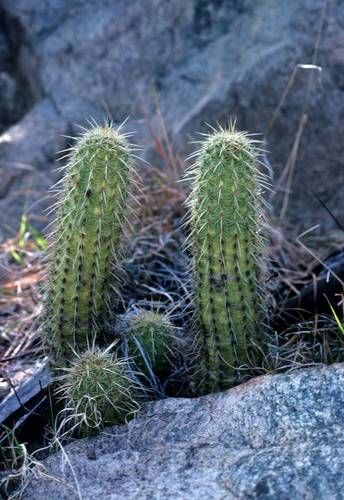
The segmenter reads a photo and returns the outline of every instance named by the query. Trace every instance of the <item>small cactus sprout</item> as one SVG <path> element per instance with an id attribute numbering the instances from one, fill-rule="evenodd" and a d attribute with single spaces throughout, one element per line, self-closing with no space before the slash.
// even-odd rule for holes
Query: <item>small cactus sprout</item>
<path id="1" fill-rule="evenodd" d="M 57 204 L 58 212 L 52 246 L 50 276 L 46 300 L 47 318 L 46 324 L 47 340 L 56 364 L 64 364 L 66 359 L 72 355 L 73 350 L 81 352 L 90 346 L 100 329 L 109 318 L 113 267 L 118 257 L 118 246 L 121 232 L 126 216 L 127 200 L 132 168 L 131 149 L 127 142 L 125 134 L 108 126 L 96 126 L 82 134 L 68 153 L 69 160 L 66 169 L 66 174 L 61 182 L 63 187 L 60 200 Z"/>
<path id="2" fill-rule="evenodd" d="M 237 132 L 233 124 L 227 129 L 216 130 L 203 141 L 199 151 L 195 153 L 196 161 L 191 170 L 193 181 L 193 189 L 188 202 L 191 212 L 191 250 L 193 257 L 193 271 L 195 287 L 196 314 L 195 321 L 198 332 L 196 339 L 199 355 L 199 361 L 196 385 L 201 393 L 218 391 L 228 388 L 241 380 L 242 370 L 248 365 L 253 347 L 259 337 L 262 324 L 263 298 L 261 271 L 262 265 L 263 240 L 261 233 L 263 219 L 261 190 L 267 180 L 257 169 L 258 153 L 253 140 L 244 132 Z"/>
<path id="3" fill-rule="evenodd" d="M 91 434 L 93 430 L 98 430 L 105 426 L 121 424 L 133 417 L 140 407 L 139 387 L 128 375 L 126 371 L 128 366 L 126 361 L 118 358 L 116 354 L 110 352 L 112 345 L 105 350 L 95 347 L 77 355 L 68 368 L 62 369 L 65 373 L 59 377 L 60 386 L 57 390 L 57 394 L 65 404 L 63 412 L 63 428 L 71 428 L 72 423 L 75 428 Z"/>
<path id="4" fill-rule="evenodd" d="M 171 370 L 176 354 L 179 328 L 174 326 L 167 314 L 152 310 L 146 310 L 135 306 L 119 317 L 117 324 L 117 330 L 122 342 L 122 354 L 127 358 L 133 361 L 139 371 L 140 371 L 152 382 L 154 387 L 156 380 L 167 375 Z"/>

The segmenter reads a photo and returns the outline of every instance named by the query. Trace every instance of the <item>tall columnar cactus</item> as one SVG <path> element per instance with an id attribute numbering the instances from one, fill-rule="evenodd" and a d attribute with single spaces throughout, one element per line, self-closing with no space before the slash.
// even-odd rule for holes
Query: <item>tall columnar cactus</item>
<path id="1" fill-rule="evenodd" d="M 123 134 L 109 126 L 97 127 L 82 134 L 70 152 L 59 203 L 56 225 L 52 246 L 50 276 L 47 293 L 47 319 L 46 323 L 47 342 L 51 349 L 54 359 L 61 363 L 75 351 L 80 352 L 91 345 L 100 328 L 109 317 L 109 306 L 111 293 L 113 264 L 116 260 L 120 235 L 126 215 L 127 198 L 132 168 L 130 149 Z"/>
<path id="2" fill-rule="evenodd" d="M 199 349 L 198 377 L 197 382 L 200 392 L 217 391 L 227 388 L 241 379 L 242 368 L 248 363 L 253 345 L 259 337 L 262 323 L 263 301 L 261 272 L 262 264 L 263 241 L 261 231 L 263 220 L 261 190 L 265 183 L 265 178 L 257 169 L 257 150 L 247 133 L 236 131 L 233 125 L 226 130 L 221 128 L 207 137 L 196 154 L 196 161 L 191 170 L 193 177 L 193 190 L 189 199 L 192 226 L 191 243 L 193 256 L 196 306 L 197 342 Z"/>

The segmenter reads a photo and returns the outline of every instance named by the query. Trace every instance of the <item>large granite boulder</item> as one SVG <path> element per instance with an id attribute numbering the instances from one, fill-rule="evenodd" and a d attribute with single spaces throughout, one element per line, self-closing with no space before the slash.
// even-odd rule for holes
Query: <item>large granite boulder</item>
<path id="1" fill-rule="evenodd" d="M 21 120 L 13 113 L 13 124 L 0 138 L 0 169 L 1 180 L 0 211 L 7 216 L 0 221 L 3 235 L 16 226 L 23 208 L 36 215 L 37 223 L 43 222 L 42 209 L 47 202 L 46 189 L 57 177 L 52 172 L 56 152 L 69 142 L 64 136 L 78 131 L 74 123 L 84 123 L 86 118 L 110 115 L 116 124 L 131 115 L 127 127 L 137 131 L 136 141 L 145 145 L 147 157 L 155 161 L 152 149 L 153 142 L 146 121 L 157 131 L 159 120 L 155 109 L 157 97 L 171 140 L 183 155 L 187 142 L 208 123 L 225 122 L 231 117 L 238 117 L 238 127 L 254 132 L 266 133 L 274 111 L 295 65 L 311 63 L 318 29 L 322 16 L 323 0 L 262 0 L 256 3 L 249 0 L 150 0 L 131 2 L 124 0 L 15 0 L 0 0 L 0 12 L 3 16 L 0 28 L 7 35 L 1 38 L 11 44 L 17 78 L 11 86 L 8 77 L 3 85 L 5 94 L 18 95 L 18 87 L 25 106 L 30 108 Z M 299 146 L 287 216 L 306 225 L 322 222 L 325 227 L 334 223 L 310 191 L 315 191 L 337 215 L 342 213 L 344 201 L 341 190 L 344 179 L 342 164 L 344 145 L 340 134 L 344 124 L 344 22 L 344 3 L 340 0 L 327 2 L 317 63 L 322 66 L 321 81 L 316 70 L 299 69 L 293 86 L 268 136 L 267 148 L 271 151 L 270 159 L 277 179 L 286 163 L 296 136 L 310 72 L 314 71 L 315 78 L 310 90 L 308 117 Z"/>
<path id="2" fill-rule="evenodd" d="M 136 419 L 127 425 L 107 429 L 98 437 L 77 441 L 65 447 L 64 452 L 53 455 L 45 461 L 45 472 L 32 480 L 23 498 L 58 500 L 78 498 L 89 499 L 170 499 L 179 500 L 246 499 L 257 498 L 266 500 L 341 499 L 344 488 L 344 364 L 308 369 L 286 374 L 260 377 L 226 392 L 197 399 L 171 399 L 147 404 Z"/>

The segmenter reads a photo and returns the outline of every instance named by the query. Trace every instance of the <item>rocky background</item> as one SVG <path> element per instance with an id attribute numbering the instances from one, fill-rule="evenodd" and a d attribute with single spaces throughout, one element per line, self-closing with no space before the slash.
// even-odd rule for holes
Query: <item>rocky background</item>
<path id="1" fill-rule="evenodd" d="M 312 189 L 340 219 L 343 211 L 342 185 L 344 180 L 342 126 L 344 122 L 344 3 L 340 0 L 325 1 L 321 0 L 260 0 L 135 0 L 0 0 L 0 203 L 0 239 L 13 233 L 24 210 L 30 213 L 31 221 L 39 228 L 47 222 L 42 210 L 48 204 L 47 189 L 58 177 L 54 172 L 56 152 L 69 144 L 65 136 L 78 132 L 76 125 L 91 116 L 99 120 L 108 115 L 118 124 L 130 115 L 127 128 L 136 131 L 136 141 L 144 145 L 146 158 L 154 162 L 153 142 L 147 122 L 158 131 L 157 100 L 175 150 L 184 155 L 195 132 L 206 129 L 205 123 L 225 123 L 230 117 L 237 117 L 239 128 L 265 134 L 275 181 L 280 177 L 296 139 L 300 138 L 287 215 L 292 222 L 307 227 L 319 223 L 325 228 L 333 227 L 333 221 L 312 194 Z M 313 63 L 321 65 L 322 71 L 300 68 L 291 89 L 272 127 L 268 127 L 295 65 Z M 302 135 L 297 133 L 310 75 L 313 70 L 314 78 L 309 88 L 310 99 Z M 324 5 L 326 9 L 317 58 L 313 57 Z"/>
<path id="2" fill-rule="evenodd" d="M 155 166 L 166 168 L 154 147 L 154 140 L 163 134 L 161 116 L 175 154 L 182 159 L 192 150 L 196 132 L 210 130 L 207 126 L 237 118 L 238 128 L 261 134 L 269 153 L 263 157 L 279 193 L 273 198 L 273 211 L 299 230 L 319 224 L 324 233 L 337 225 L 319 200 L 344 224 L 342 185 L 344 181 L 342 126 L 344 119 L 344 0 L 37 0 L 0 0 L 0 241 L 16 233 L 22 213 L 28 213 L 30 222 L 40 230 L 50 221 L 44 209 L 52 202 L 48 188 L 58 180 L 56 153 L 70 145 L 72 136 L 92 117 L 100 122 L 107 116 L 119 125 L 128 117 L 125 128 L 136 132 L 134 141 L 143 145 L 143 156 Z M 36 466 L 27 461 L 22 498 L 37 499 L 89 498 L 198 499 L 314 499 L 342 498 L 344 483 L 343 465 L 344 365 L 340 364 L 259 377 L 223 393 L 193 399 L 173 398 L 146 404 L 137 418 L 127 425 L 107 429 L 95 438 L 76 441 Z M 282 203 L 289 189 L 288 205 Z"/>

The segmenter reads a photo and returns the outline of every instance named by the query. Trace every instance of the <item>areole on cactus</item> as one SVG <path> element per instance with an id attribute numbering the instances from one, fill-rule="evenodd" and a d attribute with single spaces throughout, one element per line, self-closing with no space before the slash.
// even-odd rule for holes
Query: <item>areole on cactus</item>
<path id="1" fill-rule="evenodd" d="M 191 243 L 196 309 L 195 320 L 197 331 L 196 337 L 199 357 L 196 368 L 198 389 L 201 393 L 222 390 L 242 380 L 242 371 L 248 364 L 253 347 L 259 338 L 264 312 L 264 294 L 261 276 L 264 245 L 261 233 L 263 221 L 261 190 L 266 183 L 266 178 L 257 168 L 258 151 L 253 140 L 245 132 L 237 132 L 233 124 L 227 129 L 219 128 L 205 138 L 199 150 L 195 153 L 196 161 L 190 170 L 193 181 L 193 189 L 188 201 L 191 215 Z"/>
<path id="2" fill-rule="evenodd" d="M 57 213 L 56 228 L 52 239 L 50 277 L 48 285 L 46 303 L 47 318 L 45 323 L 47 343 L 50 347 L 53 359 L 59 364 L 72 355 L 73 349 L 79 353 L 90 346 L 101 328 L 110 317 L 110 308 L 113 278 L 112 274 L 114 265 L 117 259 L 120 236 L 126 217 L 128 192 L 132 173 L 131 147 L 126 140 L 126 135 L 112 128 L 111 124 L 103 126 L 95 126 L 81 135 L 68 153 L 69 160 L 67 164 L 65 177 L 61 180 L 62 188 Z"/>

